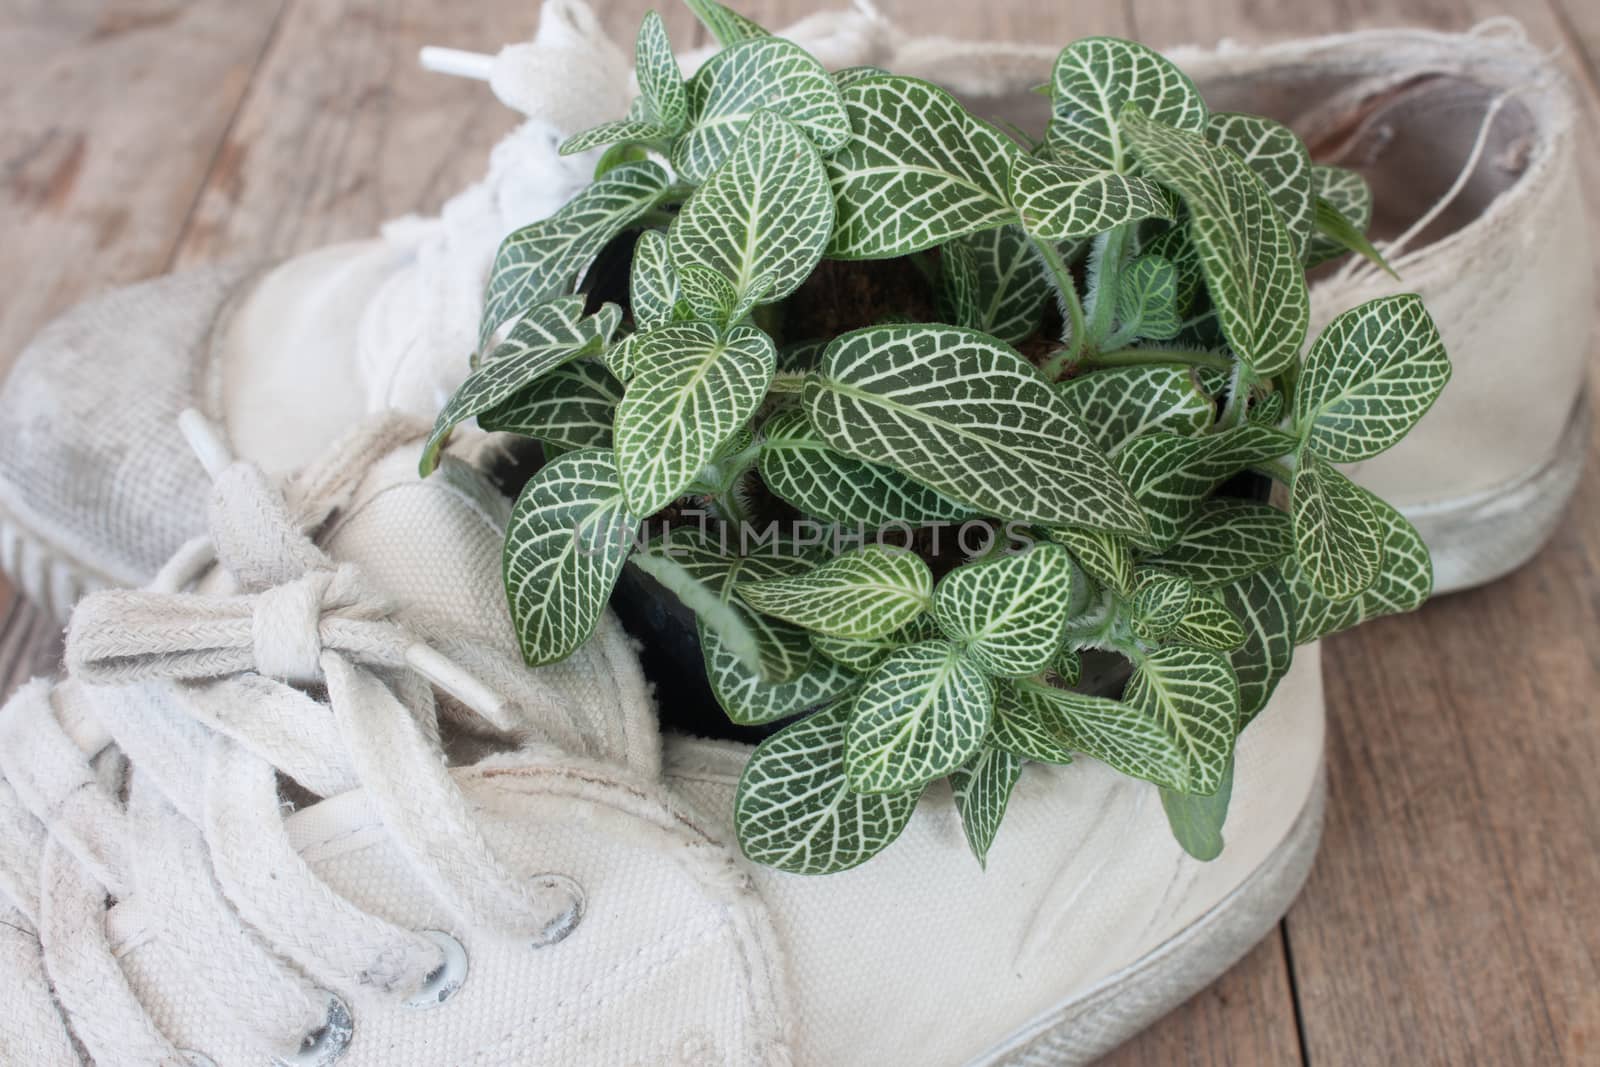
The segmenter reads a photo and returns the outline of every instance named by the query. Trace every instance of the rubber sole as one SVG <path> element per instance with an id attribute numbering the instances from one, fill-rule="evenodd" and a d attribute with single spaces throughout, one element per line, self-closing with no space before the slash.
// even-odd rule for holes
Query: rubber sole
<path id="1" fill-rule="evenodd" d="M 1284 840 L 1268 859 L 1223 900 L 1180 933 L 1089 991 L 1077 996 L 1034 1020 L 995 1048 L 970 1062 L 970 1067 L 1075 1067 L 1104 1055 L 1216 980 L 1273 930 L 1300 891 L 1310 871 L 1322 833 L 1326 798 L 1326 772 L 1320 766 L 1309 796 Z"/>
<path id="2" fill-rule="evenodd" d="M 1425 508 L 1401 510 L 1417 529 L 1433 556 L 1435 575 L 1435 595 L 1473 587 L 1498 579 L 1528 562 L 1551 537 L 1575 489 L 1588 455 L 1592 418 L 1587 388 L 1579 396 L 1555 451 L 1545 463 L 1510 485 Z"/>

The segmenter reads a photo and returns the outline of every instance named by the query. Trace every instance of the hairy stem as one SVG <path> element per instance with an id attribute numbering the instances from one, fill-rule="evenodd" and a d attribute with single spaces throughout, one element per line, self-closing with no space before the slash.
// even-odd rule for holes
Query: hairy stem
<path id="1" fill-rule="evenodd" d="M 1029 236 L 1029 242 L 1051 273 L 1060 295 L 1063 312 L 1068 328 L 1068 346 L 1055 354 L 1042 369 L 1045 377 L 1050 380 L 1058 378 L 1068 365 L 1076 361 L 1082 352 L 1086 341 L 1084 312 L 1070 271 L 1057 249 L 1051 243 Z"/>
<path id="2" fill-rule="evenodd" d="M 1087 341 L 1092 346 L 1099 346 L 1110 335 L 1121 277 L 1123 255 L 1130 226 L 1123 223 L 1097 236 L 1090 262 L 1090 289 L 1088 299 Z"/>

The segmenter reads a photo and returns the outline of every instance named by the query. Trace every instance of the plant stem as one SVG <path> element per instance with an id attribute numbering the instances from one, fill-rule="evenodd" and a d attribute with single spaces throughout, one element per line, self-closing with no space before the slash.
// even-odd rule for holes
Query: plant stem
<path id="1" fill-rule="evenodd" d="M 1292 485 L 1294 478 L 1294 471 L 1287 465 L 1281 461 L 1269 461 L 1253 465 L 1256 469 L 1287 485 Z"/>
<path id="2" fill-rule="evenodd" d="M 1157 348 L 1146 347 L 1125 349 L 1106 353 L 1098 353 L 1082 361 L 1084 365 L 1097 368 L 1157 364 L 1177 364 L 1212 367 L 1223 370 L 1232 370 L 1233 360 L 1225 354 L 1200 350 Z"/>
<path id="3" fill-rule="evenodd" d="M 1231 376 L 1228 398 L 1216 427 L 1219 431 L 1235 428 L 1244 421 L 1250 392 L 1255 376 L 1242 360 L 1236 363 Z"/>
<path id="4" fill-rule="evenodd" d="M 1070 363 L 1075 362 L 1083 350 L 1086 339 L 1084 314 L 1070 270 L 1062 259 L 1058 250 L 1049 242 L 1029 236 L 1029 242 L 1053 276 L 1060 295 L 1069 333 L 1069 347 L 1062 349 L 1045 365 L 1043 372 L 1047 379 L 1055 380 Z"/>
<path id="5" fill-rule="evenodd" d="M 1128 223 L 1114 227 L 1097 237 L 1090 264 L 1089 319 L 1087 329 L 1087 340 L 1090 345 L 1098 347 L 1110 334 L 1120 281 L 1123 253 L 1130 227 Z"/>

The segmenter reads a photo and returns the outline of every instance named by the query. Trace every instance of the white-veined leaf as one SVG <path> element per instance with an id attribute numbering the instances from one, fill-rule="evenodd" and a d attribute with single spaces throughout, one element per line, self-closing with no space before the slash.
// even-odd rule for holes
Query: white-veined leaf
<path id="1" fill-rule="evenodd" d="M 926 563 L 910 551 L 874 543 L 839 556 L 805 573 L 787 577 L 740 582 L 739 594 L 752 607 L 815 632 L 844 638 L 871 639 L 888 634 L 911 622 L 931 605 L 933 578 Z"/>
<path id="2" fill-rule="evenodd" d="M 690 127 L 674 145 L 671 162 L 685 181 L 701 183 L 730 155 L 752 117 L 759 111 L 769 111 L 788 119 L 825 155 L 838 148 L 850 133 L 850 125 L 838 87 L 819 62 L 796 44 L 781 38 L 766 36 L 739 41 L 710 58 L 688 83 Z"/>
<path id="3" fill-rule="evenodd" d="M 658 144 L 671 136 L 671 131 L 655 123 L 630 119 L 620 119 L 606 122 L 573 135 L 561 143 L 559 151 L 561 155 L 568 156 L 607 146 L 645 144 Z"/>
<path id="4" fill-rule="evenodd" d="M 628 513 L 611 455 L 603 450 L 586 449 L 562 455 L 536 472 L 519 494 L 507 530 L 503 561 L 505 586 L 511 615 L 526 661 L 533 666 L 565 659 L 581 645 L 592 632 L 630 552 L 638 521 Z"/>
<path id="5" fill-rule="evenodd" d="M 1205 862 L 1218 858 L 1224 847 L 1222 831 L 1227 816 L 1233 782 L 1234 763 L 1230 755 L 1217 789 L 1211 795 L 1195 795 L 1162 788 L 1161 793 L 1162 804 L 1175 838 L 1183 849 L 1195 859 Z"/>
<path id="6" fill-rule="evenodd" d="M 1168 646 L 1140 652 L 1123 698 L 1125 703 L 1155 718 L 1184 755 L 1188 775 L 1182 791 L 1206 796 L 1217 791 L 1232 755 L 1239 717 L 1239 687 L 1227 657 L 1220 652 L 1179 646 Z"/>
<path id="7" fill-rule="evenodd" d="M 615 442 L 622 482 L 634 514 L 650 515 L 681 495 L 724 443 L 750 418 L 766 391 L 774 372 L 775 352 L 771 339 L 757 329 L 738 325 L 722 334 L 709 324 L 690 322 L 665 325 L 635 336 L 630 357 L 632 376 L 616 415 Z"/>
<path id="8" fill-rule="evenodd" d="M 702 581 L 696 569 L 686 565 L 658 542 L 648 549 L 636 552 L 630 558 L 630 564 L 650 577 L 695 614 L 701 635 L 714 634 L 720 651 L 757 679 L 762 676 L 763 654 L 761 635 L 751 622 L 751 614 L 738 605 L 731 603 L 712 586 Z"/>
<path id="9" fill-rule="evenodd" d="M 1005 225 L 986 229 L 962 238 L 959 243 L 971 251 L 977 279 L 976 297 L 977 311 L 975 327 L 1011 345 L 1020 344 L 1038 331 L 1044 310 L 1054 294 L 1052 277 L 1019 226 Z"/>
<path id="10" fill-rule="evenodd" d="M 1251 575 L 1217 590 L 1223 602 L 1243 625 L 1246 637 L 1244 643 L 1228 655 L 1238 681 L 1240 692 L 1240 730 L 1263 709 L 1291 665 L 1295 644 L 1296 610 L 1289 583 L 1276 568 Z"/>
<path id="11" fill-rule="evenodd" d="M 1048 542 L 1039 542 L 1027 550 L 958 566 L 940 580 L 934 592 L 933 615 L 945 635 L 958 644 L 978 666 L 991 675 L 1021 677 L 1044 670 L 1061 644 L 1071 604 L 1072 565 L 1066 549 Z"/>
<path id="12" fill-rule="evenodd" d="M 1295 424 L 1310 448 L 1328 460 L 1343 463 L 1371 458 L 1397 443 L 1431 407 L 1450 378 L 1451 366 L 1435 325 L 1417 295 L 1405 294 L 1374 299 L 1342 313 L 1322 331 L 1305 359 L 1295 394 Z"/>
<path id="13" fill-rule="evenodd" d="M 1224 431 L 1191 438 L 1165 432 L 1149 433 L 1130 442 L 1116 457 L 1117 469 L 1145 510 L 1150 532 L 1143 538 L 1135 538 L 1143 547 L 1158 553 L 1175 542 L 1192 520 L 1203 499 L 1231 476 L 1248 467 L 1274 460 L 1295 450 L 1293 437 L 1267 427 L 1248 424 Z"/>
<path id="14" fill-rule="evenodd" d="M 1356 232 L 1364 234 L 1371 222 L 1373 202 L 1372 193 L 1364 178 L 1354 171 L 1338 167 L 1313 164 L 1312 170 L 1313 194 L 1339 213 Z M 1306 263 L 1309 268 L 1341 256 L 1348 250 L 1345 244 L 1320 232 L 1313 234 L 1307 250 Z"/>
<path id="15" fill-rule="evenodd" d="M 1129 604 L 1132 631 L 1145 641 L 1158 641 L 1171 635 L 1183 620 L 1197 591 L 1193 583 L 1180 576 L 1159 571 L 1142 571 L 1137 575 L 1134 595 Z"/>
<path id="16" fill-rule="evenodd" d="M 840 697 L 856 683 L 856 675 L 840 665 L 818 655 L 798 675 L 781 682 L 768 681 L 728 650 L 718 632 L 700 620 L 697 625 L 708 680 L 714 696 L 732 722 L 743 725 L 759 725 L 790 717 Z"/>
<path id="17" fill-rule="evenodd" d="M 1124 115 L 1121 127 L 1149 175 L 1183 198 L 1189 213 L 1188 235 L 1197 252 L 1221 328 L 1236 353 L 1262 378 L 1277 374 L 1296 360 L 1309 324 L 1309 302 L 1303 266 L 1296 246 L 1262 182 L 1235 153 L 1210 143 L 1201 135 L 1168 127 L 1133 110 Z"/>
<path id="18" fill-rule="evenodd" d="M 1203 270 L 1198 250 L 1188 236 L 1188 216 L 1186 210 L 1179 210 L 1179 221 L 1140 244 L 1140 254 L 1144 257 L 1158 257 L 1170 263 L 1174 270 L 1174 304 L 1176 313 L 1180 319 L 1192 313 L 1204 282 Z"/>
<path id="19" fill-rule="evenodd" d="M 861 688 L 849 699 L 850 719 L 846 734 L 845 768 L 852 788 L 865 793 L 896 793 L 917 788 L 960 767 L 978 751 L 989 728 L 994 699 L 992 687 L 982 671 L 949 642 L 931 640 L 895 651 L 865 677 Z"/>
<path id="20" fill-rule="evenodd" d="M 962 821 L 964 834 L 973 853 L 982 867 L 986 867 L 986 857 L 1002 821 L 1010 795 L 1020 777 L 1023 761 L 1018 756 L 999 749 L 984 748 L 964 766 L 951 773 L 951 784 L 954 802 Z"/>
<path id="21" fill-rule="evenodd" d="M 1134 559 L 1131 547 L 1125 538 L 1097 531 L 1067 528 L 1055 528 L 1048 531 L 1050 539 L 1066 547 L 1078 565 L 1093 579 L 1115 592 L 1125 595 L 1132 592 L 1134 580 Z"/>
<path id="22" fill-rule="evenodd" d="M 640 234 L 633 253 L 630 282 L 630 302 L 635 324 L 642 332 L 670 322 L 678 299 L 678 281 L 670 260 L 666 234 L 659 230 L 647 230 Z"/>
<path id="23" fill-rule="evenodd" d="M 499 327 L 538 301 L 569 292 L 584 269 L 609 241 L 652 207 L 671 183 L 667 171 L 652 161 L 622 163 L 586 188 L 552 216 L 515 231 L 501 243 L 492 266 L 479 333 L 479 348 L 483 347 Z"/>
<path id="24" fill-rule="evenodd" d="M 1382 537 L 1383 561 L 1374 584 L 1354 597 L 1339 603 L 1316 591 L 1292 556 L 1283 563 L 1284 576 L 1290 585 L 1296 610 L 1296 641 L 1303 644 L 1380 616 L 1416 610 L 1431 594 L 1433 583 L 1432 561 L 1424 542 L 1408 521 L 1388 504 L 1372 496 L 1371 502 Z"/>
<path id="25" fill-rule="evenodd" d="M 864 674 L 878 665 L 891 652 L 903 646 L 920 642 L 938 636 L 938 628 L 927 616 L 921 616 L 902 628 L 886 635 L 871 639 L 858 639 L 842 638 L 816 633 L 810 635 L 811 644 L 818 653 L 857 674 Z"/>
<path id="26" fill-rule="evenodd" d="M 978 267 L 972 247 L 961 239 L 944 244 L 940 250 L 938 303 L 942 320 L 961 327 L 983 329 L 984 323 L 980 305 Z"/>
<path id="27" fill-rule="evenodd" d="M 727 47 L 744 40 L 768 36 L 768 31 L 753 21 L 714 0 L 684 0 L 691 10 L 721 46 Z"/>
<path id="28" fill-rule="evenodd" d="M 584 297 L 572 296 L 550 300 L 533 307 L 516 325 L 508 335 L 457 389 L 440 412 L 422 454 L 420 470 L 425 477 L 433 468 L 443 443 L 455 426 L 512 398 L 518 391 L 571 360 L 602 351 L 621 321 L 621 308 L 609 303 L 593 316 L 583 317 Z"/>
<path id="29" fill-rule="evenodd" d="M 1166 340 L 1176 336 L 1183 327 L 1177 305 L 1177 270 L 1171 262 L 1160 255 L 1139 255 L 1123 269 L 1118 284 L 1116 306 L 1118 333 L 1128 339 Z"/>
<path id="30" fill-rule="evenodd" d="M 1187 578 L 1201 586 L 1223 586 L 1274 566 L 1293 551 L 1293 523 L 1287 513 L 1267 505 L 1238 499 L 1210 498 L 1202 503 L 1194 519 L 1176 541 L 1149 563 Z"/>
<path id="31" fill-rule="evenodd" d="M 1081 655 L 1076 649 L 1064 646 L 1057 653 L 1051 665 L 1051 669 L 1064 685 L 1073 686 L 1079 684 L 1083 673 L 1083 664 Z"/>
<path id="32" fill-rule="evenodd" d="M 741 849 L 749 860 L 795 874 L 827 874 L 857 866 L 885 848 L 901 833 L 915 809 L 921 790 L 873 796 L 851 790 L 844 770 L 845 729 L 851 702 L 845 699 L 780 731 L 757 746 L 741 776 L 735 800 L 735 826 Z"/>
<path id="33" fill-rule="evenodd" d="M 677 271 L 681 297 L 697 319 L 720 326 L 733 322 L 735 309 L 741 304 L 736 286 L 716 270 L 690 262 Z"/>
<path id="34" fill-rule="evenodd" d="M 1276 428 L 1282 421 L 1285 409 L 1284 392 L 1274 391 L 1252 400 L 1247 412 L 1247 417 L 1252 423 Z"/>
<path id="35" fill-rule="evenodd" d="M 791 294 L 809 275 L 819 260 L 833 225 L 833 200 L 819 153 L 799 128 L 772 111 L 761 110 L 750 116 L 741 136 L 725 160 L 690 198 L 668 232 L 672 263 L 682 275 L 691 264 L 711 269 L 729 281 L 740 298 L 770 303 Z"/>
<path id="36" fill-rule="evenodd" d="M 850 136 L 826 164 L 836 202 L 836 223 L 826 254 L 840 259 L 871 259 L 901 256 L 1014 220 L 1008 196 L 1007 169 L 1020 155 L 1015 145 L 991 127 L 967 113 L 949 93 L 921 80 L 886 75 L 853 82 L 843 93 Z"/>
<path id="37" fill-rule="evenodd" d="M 1168 431 L 1188 436 L 1198 434 L 1209 428 L 1215 416 L 1215 402 L 1201 389 L 1190 369 L 1178 365 L 1150 364 L 1095 370 L 1065 381 L 1057 388 L 1102 450 L 1113 457 L 1134 439 L 1156 431 Z"/>
<path id="38" fill-rule="evenodd" d="M 1382 532 L 1373 503 L 1373 497 L 1315 454 L 1308 452 L 1302 454 L 1291 489 L 1291 506 L 1296 558 L 1300 572 L 1317 592 L 1335 601 L 1349 600 L 1370 587 L 1376 578 L 1382 561 Z"/>
<path id="39" fill-rule="evenodd" d="M 1243 625 L 1214 590 L 1196 589 L 1182 617 L 1169 634 L 1169 641 L 1176 644 L 1224 652 L 1231 652 L 1240 648 L 1246 642 L 1246 632 Z"/>
<path id="40" fill-rule="evenodd" d="M 835 339 L 825 350 L 821 372 L 807 381 L 803 402 L 811 423 L 828 445 L 857 458 L 890 466 L 946 496 L 986 513 L 1014 520 L 1132 532 L 1143 528 L 1138 507 L 1070 407 L 1027 361 L 1002 342 L 974 331 L 934 325 L 890 325 L 858 330 Z"/>
<path id="41" fill-rule="evenodd" d="M 1207 108 L 1192 81 L 1168 60 L 1152 50 L 1129 41 L 1106 37 L 1089 37 L 1073 42 L 1058 55 L 1052 75 L 1052 116 L 1047 133 L 1047 143 L 1054 152 L 1064 150 L 1104 168 L 1125 173 L 1133 167 L 1122 126 L 1125 107 L 1135 104 L 1153 119 L 1177 129 L 1199 132 L 1207 121 Z"/>
<path id="42" fill-rule="evenodd" d="M 643 98 L 657 123 L 670 134 L 676 134 L 687 125 L 689 112 L 687 91 L 663 21 L 658 13 L 652 10 L 645 13 L 637 39 L 635 72 Z"/>
<path id="43" fill-rule="evenodd" d="M 1262 181 L 1292 240 L 1297 257 L 1303 260 L 1314 228 L 1314 195 L 1310 155 L 1305 145 L 1295 133 L 1283 124 L 1261 116 L 1235 113 L 1218 113 L 1210 116 L 1205 132 L 1210 141 L 1237 153 Z"/>
<path id="44" fill-rule="evenodd" d="M 1029 681 L 1001 682 L 997 688 L 996 721 L 1007 720 L 1006 738 L 1014 743 L 1038 745 L 1043 752 L 1058 757 L 1071 753 L 1082 753 L 1100 761 L 1118 772 L 1140 779 L 1182 787 L 1189 779 L 1186 755 L 1157 718 L 1123 701 L 1073 692 Z"/>
<path id="45" fill-rule="evenodd" d="M 1170 218 L 1167 198 L 1155 183 L 1089 163 L 1048 161 L 1019 154 L 1011 166 L 1009 195 L 1025 230 L 1036 237 L 1053 240 L 1075 240 L 1094 236 L 1122 224 L 1148 218 Z"/>
<path id="46" fill-rule="evenodd" d="M 580 358 L 558 368 L 510 398 L 478 416 L 479 427 L 487 431 L 509 432 L 535 438 L 562 448 L 610 448 L 612 444 L 614 412 L 623 395 L 622 387 L 600 362 Z"/>
<path id="47" fill-rule="evenodd" d="M 820 440 L 802 410 L 787 409 L 776 412 L 764 423 L 760 470 L 764 483 L 776 495 L 814 519 L 875 529 L 896 524 L 918 525 L 959 520 L 971 516 L 971 509 L 948 499 L 893 469 L 843 455 Z"/>

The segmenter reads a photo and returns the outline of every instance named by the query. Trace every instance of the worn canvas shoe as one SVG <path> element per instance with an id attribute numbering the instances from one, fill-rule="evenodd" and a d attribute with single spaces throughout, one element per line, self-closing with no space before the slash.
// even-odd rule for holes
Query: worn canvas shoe
<path id="1" fill-rule="evenodd" d="M 203 529 L 204 477 L 170 430 L 179 411 L 194 406 L 222 425 L 237 451 L 276 471 L 291 470 L 315 456 L 364 412 L 399 408 L 431 416 L 465 375 L 492 256 L 503 235 L 558 208 L 590 179 L 594 156 L 562 158 L 556 150 L 566 135 L 620 112 L 629 102 L 629 63 L 581 0 L 547 0 L 535 39 L 484 59 L 484 73 L 500 98 L 528 118 L 493 151 L 486 178 L 449 200 L 439 217 L 397 219 L 375 240 L 334 245 L 272 265 L 213 265 L 116 290 L 78 306 L 45 328 L 16 361 L 0 395 L 0 566 L 35 600 L 62 618 L 84 589 L 144 584 L 183 541 Z"/>
<path id="2" fill-rule="evenodd" d="M 1272 701 L 1241 737 L 1226 847 L 1209 865 L 1189 859 L 1173 841 L 1156 792 L 1093 763 L 1026 768 L 985 871 L 972 860 L 948 791 L 931 790 L 898 841 L 862 869 L 815 879 L 751 866 L 738 855 L 731 824 L 735 783 L 750 749 L 728 741 L 663 735 L 633 654 L 610 617 L 576 658 L 555 669 L 522 669 L 499 584 L 504 502 L 455 458 L 424 483 L 414 476 L 423 426 L 394 418 L 365 427 L 284 487 L 192 425 L 213 475 L 210 535 L 183 548 L 148 591 L 95 593 L 80 605 L 69 630 L 66 681 L 31 683 L 0 711 L 0 976 L 9 992 L 0 1021 L 0 1063 L 184 1065 L 689 1065 L 1075 1064 L 1106 1050 L 1211 980 L 1273 926 L 1303 881 L 1321 829 L 1323 714 L 1316 647 L 1303 648 Z"/>

